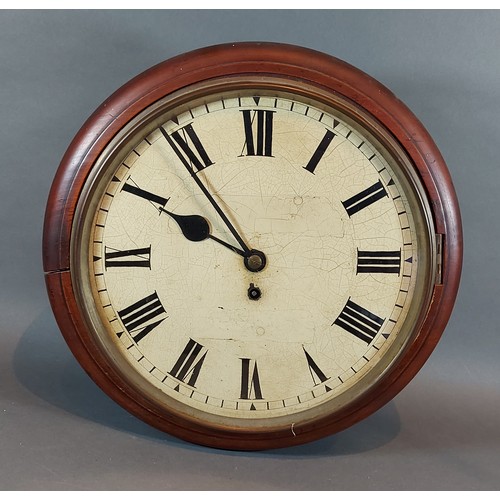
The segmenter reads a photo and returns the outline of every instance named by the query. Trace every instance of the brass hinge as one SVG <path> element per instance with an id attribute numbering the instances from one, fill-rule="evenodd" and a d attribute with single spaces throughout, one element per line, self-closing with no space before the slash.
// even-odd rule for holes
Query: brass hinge
<path id="1" fill-rule="evenodd" d="M 443 260 L 444 256 L 443 245 L 443 234 L 436 234 L 436 259 L 437 263 L 436 272 L 436 278 L 435 283 L 441 285 L 442 283 L 442 278 Z"/>

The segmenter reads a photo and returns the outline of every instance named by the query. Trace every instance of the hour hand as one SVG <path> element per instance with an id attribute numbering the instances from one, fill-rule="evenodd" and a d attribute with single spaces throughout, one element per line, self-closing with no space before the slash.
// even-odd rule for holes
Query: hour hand
<path id="1" fill-rule="evenodd" d="M 167 214 L 175 220 L 184 235 L 189 241 L 198 242 L 209 238 L 219 243 L 240 255 L 244 255 L 243 251 L 216 237 L 210 234 L 210 224 L 202 215 L 179 215 L 160 207 L 160 211 Z"/>
<path id="2" fill-rule="evenodd" d="M 208 221 L 203 217 L 199 215 L 179 215 L 160 207 L 160 210 L 173 218 L 177 223 L 183 234 L 188 240 L 196 242 L 206 240 L 210 235 L 210 227 Z"/>

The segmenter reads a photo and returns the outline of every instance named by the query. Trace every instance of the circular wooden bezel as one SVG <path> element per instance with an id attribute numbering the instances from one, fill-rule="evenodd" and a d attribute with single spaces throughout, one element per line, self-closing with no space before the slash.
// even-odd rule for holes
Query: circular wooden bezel
<path id="1" fill-rule="evenodd" d="M 108 395 L 133 414 L 152 425 L 183 439 L 208 446 L 231 449 L 266 449 L 301 444 L 343 430 L 371 414 L 393 398 L 415 375 L 427 359 L 439 340 L 451 313 L 458 289 L 462 262 L 462 245 L 461 222 L 457 199 L 447 167 L 435 144 L 418 119 L 387 89 L 368 75 L 340 60 L 312 50 L 288 45 L 269 43 L 238 43 L 205 48 L 170 59 L 141 74 L 122 87 L 100 106 L 79 131 L 64 156 L 53 183 L 46 210 L 43 247 L 43 262 L 48 293 L 57 322 L 73 354 L 91 377 Z M 87 179 L 97 160 L 118 132 L 128 123 L 152 104 L 191 85 L 221 78 L 246 75 L 253 77 L 291 79 L 295 87 L 301 84 L 317 87 L 337 95 L 369 115 L 381 125 L 403 149 L 412 163 L 429 200 L 435 229 L 442 243 L 441 281 L 434 285 L 428 309 L 420 328 L 403 354 L 381 379 L 375 387 L 333 416 L 325 416 L 292 429 L 279 429 L 272 432 L 247 431 L 228 427 L 217 431 L 201 422 L 173 413 L 166 415 L 158 410 L 148 399 L 126 384 L 88 332 L 87 324 L 79 307 L 72 281 L 70 249 L 76 209 Z"/>

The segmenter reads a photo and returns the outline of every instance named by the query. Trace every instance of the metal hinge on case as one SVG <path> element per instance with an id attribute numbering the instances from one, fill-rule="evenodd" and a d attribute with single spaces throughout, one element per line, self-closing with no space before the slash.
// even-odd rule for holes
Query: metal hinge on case
<path id="1" fill-rule="evenodd" d="M 436 234 L 436 278 L 435 283 L 441 285 L 442 283 L 442 277 L 443 259 L 444 255 L 443 248 L 443 234 Z"/>

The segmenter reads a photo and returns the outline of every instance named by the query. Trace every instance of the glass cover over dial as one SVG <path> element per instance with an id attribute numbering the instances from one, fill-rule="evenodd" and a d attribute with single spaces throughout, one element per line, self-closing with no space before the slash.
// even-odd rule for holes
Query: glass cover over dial
<path id="1" fill-rule="evenodd" d="M 326 407 L 333 412 L 369 389 L 381 377 L 408 341 L 428 296 L 432 272 L 432 234 L 419 184 L 396 146 L 375 136 L 361 120 L 317 98 L 267 88 L 240 89 L 208 93 L 187 102 L 160 104 L 145 113 L 103 156 L 102 165 L 80 206 L 83 221 L 77 229 L 84 244 L 73 250 L 73 260 L 79 263 L 79 292 L 88 309 L 88 318 L 113 363 L 157 403 L 209 421 L 256 426 L 314 417 Z"/>

